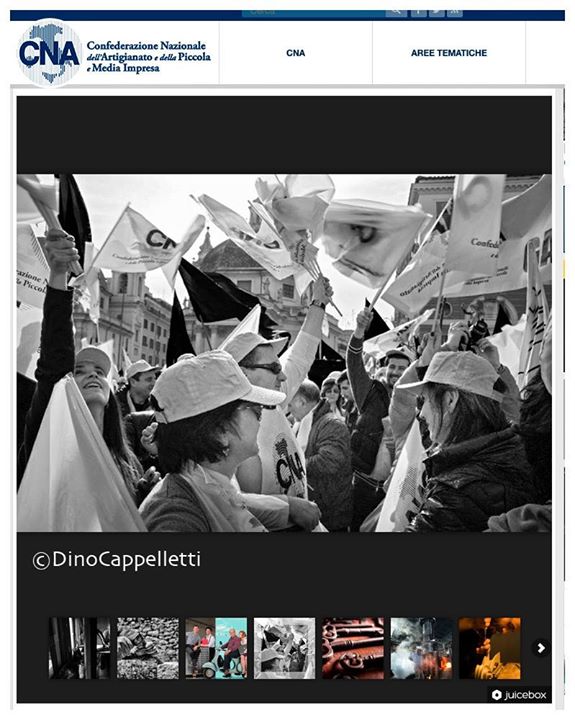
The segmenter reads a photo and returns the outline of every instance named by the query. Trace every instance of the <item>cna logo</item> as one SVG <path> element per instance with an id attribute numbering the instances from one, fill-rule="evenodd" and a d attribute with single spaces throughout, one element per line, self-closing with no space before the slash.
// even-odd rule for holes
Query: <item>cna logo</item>
<path id="1" fill-rule="evenodd" d="M 78 37 L 72 29 L 59 20 L 48 18 L 39 21 L 32 25 L 21 38 L 18 50 L 19 63 L 23 72 L 34 84 L 45 87 L 54 87 L 62 85 L 70 81 L 77 71 L 81 60 L 81 44 Z"/>

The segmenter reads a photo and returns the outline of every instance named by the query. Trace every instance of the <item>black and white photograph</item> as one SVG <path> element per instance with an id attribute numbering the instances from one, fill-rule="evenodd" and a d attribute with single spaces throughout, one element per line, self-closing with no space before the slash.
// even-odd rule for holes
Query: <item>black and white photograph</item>
<path id="1" fill-rule="evenodd" d="M 125 617 L 117 619 L 117 678 L 133 680 L 176 680 L 179 676 L 179 619 L 167 617 L 159 618 L 152 617 L 144 618 L 133 618 Z"/>
<path id="2" fill-rule="evenodd" d="M 26 532 L 352 532 L 549 532 L 551 528 L 552 179 L 550 175 L 461 174 L 97 175 L 17 175 L 17 356 L 18 530 Z"/>
<path id="3" fill-rule="evenodd" d="M 76 617 L 50 617 L 49 623 L 48 646 L 49 650 L 48 665 L 48 679 L 79 680 L 101 680 L 110 678 L 111 664 L 110 631 L 110 620 L 106 618 Z"/>
<path id="4" fill-rule="evenodd" d="M 425 617 L 416 618 L 391 618 L 391 678 L 398 680 L 448 680 L 453 678 L 453 654 L 452 650 L 453 636 L 453 620 L 447 618 Z"/>
<path id="5" fill-rule="evenodd" d="M 315 678 L 315 618 L 254 618 L 254 679 L 302 679 L 307 680 Z"/>

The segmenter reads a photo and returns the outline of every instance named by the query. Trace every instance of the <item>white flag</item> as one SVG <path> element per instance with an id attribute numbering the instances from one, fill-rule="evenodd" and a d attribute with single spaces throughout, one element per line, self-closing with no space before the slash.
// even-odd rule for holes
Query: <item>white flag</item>
<path id="1" fill-rule="evenodd" d="M 501 216 L 501 242 L 499 246 L 496 270 L 490 274 L 479 273 L 471 262 L 464 271 L 447 271 L 443 295 L 447 297 L 463 297 L 504 292 L 527 287 L 527 244 L 531 239 L 535 242 L 540 274 L 544 283 L 551 283 L 552 251 L 551 211 L 552 207 L 552 180 L 550 175 L 545 175 L 526 191 L 503 202 Z M 436 251 L 438 245 L 429 247 L 427 242 L 412 259 L 410 263 L 384 293 L 383 298 L 401 311 L 411 314 L 420 310 L 432 297 L 436 297 L 440 286 L 441 264 L 434 260 L 434 256 L 441 257 Z"/>
<path id="2" fill-rule="evenodd" d="M 494 274 L 497 266 L 501 220 L 501 206 L 506 175 L 457 175 L 454 191 L 454 202 L 446 261 L 447 269 L 468 272 L 471 267 L 474 273 Z"/>
<path id="3" fill-rule="evenodd" d="M 418 420 L 414 420 L 398 459 L 391 479 L 376 528 L 376 532 L 403 532 L 409 524 L 412 516 L 417 513 L 421 504 L 423 492 L 422 480 L 424 468 L 423 461 L 426 454 L 422 444 Z"/>
<path id="4" fill-rule="evenodd" d="M 516 383 L 519 385 L 519 363 L 521 347 L 526 327 L 526 318 L 524 313 L 515 325 L 506 324 L 500 332 L 489 336 L 489 342 L 498 349 L 501 364 L 509 369 Z"/>
<path id="5" fill-rule="evenodd" d="M 37 176 L 32 174 L 17 174 L 17 222 L 36 225 L 41 222 L 46 222 L 50 228 L 60 226 L 57 220 L 58 204 L 58 184 L 41 183 Z"/>
<path id="6" fill-rule="evenodd" d="M 35 381 L 35 372 L 39 356 L 41 330 L 43 315 L 43 309 L 21 303 L 18 307 L 16 312 L 17 328 L 17 372 Z"/>
<path id="7" fill-rule="evenodd" d="M 44 301 L 50 270 L 40 243 L 30 225 L 18 222 L 17 229 L 17 275 L 16 279 L 17 287 L 17 301 L 38 308 L 43 308 Z"/>
<path id="8" fill-rule="evenodd" d="M 428 309 L 418 317 L 408 321 L 386 332 L 364 341 L 363 346 L 363 351 L 368 354 L 378 359 L 384 356 L 386 352 L 397 347 L 409 345 L 411 339 L 418 328 L 422 323 L 427 321 L 434 313 L 434 309 Z"/>
<path id="9" fill-rule="evenodd" d="M 96 251 L 92 242 L 85 244 L 85 257 L 84 266 L 89 269 L 80 277 L 70 280 L 69 285 L 75 288 L 77 293 L 77 299 L 84 312 L 88 313 L 93 323 L 98 324 L 100 316 L 100 292 L 99 269 L 93 265 L 93 256 Z"/>
<path id="10" fill-rule="evenodd" d="M 258 333 L 261 314 L 261 305 L 257 303 L 250 311 L 239 323 L 229 335 L 224 339 L 219 348 L 221 350 L 225 350 L 231 341 L 239 335 L 246 333 Z"/>
<path id="11" fill-rule="evenodd" d="M 412 315 L 420 311 L 437 294 L 442 273 L 444 268 L 449 232 L 443 233 L 434 233 L 430 239 L 424 243 L 401 273 L 391 284 L 382 295 L 383 299 L 405 314 Z"/>
<path id="12" fill-rule="evenodd" d="M 132 361 L 129 356 L 127 352 L 123 347 L 122 349 L 122 367 L 124 375 L 125 376 L 127 369 L 132 365 Z"/>
<path id="13" fill-rule="evenodd" d="M 206 211 L 215 225 L 242 250 L 278 280 L 283 280 L 293 275 L 296 282 L 296 286 L 301 287 L 309 285 L 311 278 L 307 270 L 296 262 L 278 234 L 274 232 L 263 219 L 258 232 L 240 215 L 208 195 L 201 195 L 195 199 Z M 255 214 L 264 213 L 258 205 L 254 204 L 252 209 Z"/>
<path id="14" fill-rule="evenodd" d="M 162 267 L 171 261 L 181 253 L 182 248 L 150 222 L 141 214 L 128 206 L 124 210 L 93 261 L 93 267 L 105 268 L 120 272 L 130 273 L 145 272 Z"/>
<path id="15" fill-rule="evenodd" d="M 549 311 L 543 284 L 539 270 L 537 254 L 535 248 L 535 242 L 529 242 L 528 247 L 527 265 L 528 281 L 526 303 L 526 326 L 521 347 L 519 362 L 518 384 L 521 391 L 540 370 L 540 357 L 545 329 L 549 316 Z"/>
<path id="16" fill-rule="evenodd" d="M 177 250 L 172 260 L 162 266 L 162 270 L 172 290 L 174 289 L 177 272 L 182 258 L 192 247 L 200 235 L 205 225 L 205 217 L 199 214 L 194 220 L 177 247 Z"/>
<path id="17" fill-rule="evenodd" d="M 368 200 L 340 200 L 331 203 L 326 213 L 322 242 L 327 254 L 334 259 L 333 265 L 338 271 L 371 288 L 378 288 L 384 286 L 402 261 L 411 250 L 418 233 L 422 232 L 432 218 L 418 206 L 399 206 Z"/>
<path id="18" fill-rule="evenodd" d="M 144 532 L 146 528 L 126 487 L 123 479 L 89 411 L 71 374 L 56 384 L 36 438 L 17 497 L 17 528 L 19 532 Z"/>
<path id="19" fill-rule="evenodd" d="M 502 206 L 501 231 L 503 238 L 499 247 L 496 273 L 489 275 L 479 275 L 469 278 L 471 267 L 467 268 L 467 272 L 449 272 L 446 278 L 444 295 L 448 297 L 471 296 L 502 292 L 527 287 L 527 244 L 532 239 L 536 244 L 540 273 L 544 283 L 551 283 L 552 256 L 552 175 L 543 175 L 537 183 L 522 193 L 505 201 Z"/>

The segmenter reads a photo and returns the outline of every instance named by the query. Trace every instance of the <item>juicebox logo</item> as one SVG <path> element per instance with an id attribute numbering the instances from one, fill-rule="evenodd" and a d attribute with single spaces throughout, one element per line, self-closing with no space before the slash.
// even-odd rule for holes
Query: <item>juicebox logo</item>
<path id="1" fill-rule="evenodd" d="M 58 19 L 46 18 L 35 23 L 21 37 L 18 49 L 18 56 L 21 69 L 28 79 L 37 85 L 45 87 L 54 87 L 62 85 L 70 81 L 79 68 L 81 59 L 81 44 L 77 35 L 71 28 Z"/>

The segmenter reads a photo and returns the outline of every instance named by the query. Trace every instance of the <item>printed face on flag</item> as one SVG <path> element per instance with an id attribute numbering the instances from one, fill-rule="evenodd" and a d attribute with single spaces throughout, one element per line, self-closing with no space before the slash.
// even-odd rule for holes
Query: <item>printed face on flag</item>
<path id="1" fill-rule="evenodd" d="M 448 270 L 468 271 L 471 266 L 476 273 L 494 274 L 497 266 L 501 220 L 501 206 L 506 175 L 462 175 L 457 176 L 454 191 L 454 206 L 451 224 L 446 264 Z"/>
<path id="2" fill-rule="evenodd" d="M 326 214 L 322 241 L 327 254 L 334 259 L 334 267 L 344 274 L 371 288 L 381 287 L 389 278 L 411 248 L 418 233 L 423 230 L 431 218 L 421 208 L 414 206 L 398 206 L 366 200 L 341 200 L 331 204 Z"/>

